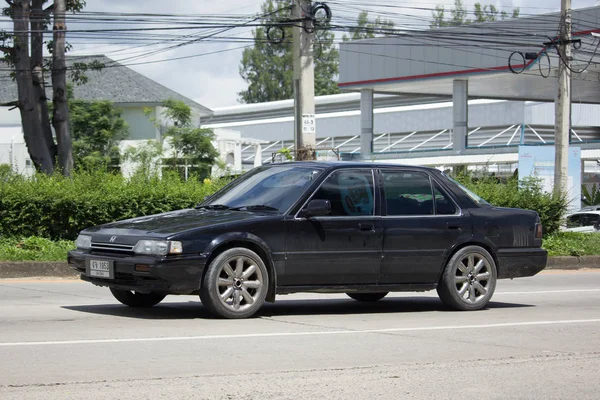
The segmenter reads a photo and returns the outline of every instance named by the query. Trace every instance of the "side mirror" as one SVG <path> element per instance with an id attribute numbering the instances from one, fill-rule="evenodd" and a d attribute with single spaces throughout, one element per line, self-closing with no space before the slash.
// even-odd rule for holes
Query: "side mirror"
<path id="1" fill-rule="evenodd" d="M 323 200 L 315 199 L 310 201 L 307 205 L 302 211 L 302 216 L 306 218 L 329 215 L 331 212 L 331 204 L 329 200 Z"/>

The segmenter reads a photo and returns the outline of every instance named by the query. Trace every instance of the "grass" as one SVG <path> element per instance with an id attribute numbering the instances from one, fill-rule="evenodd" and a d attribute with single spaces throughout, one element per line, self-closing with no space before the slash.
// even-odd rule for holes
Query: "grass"
<path id="1" fill-rule="evenodd" d="M 559 232 L 548 237 L 543 240 L 543 247 L 549 252 L 549 256 L 575 256 L 600 255 L 600 233 L 587 233 L 565 232 Z"/>
<path id="2" fill-rule="evenodd" d="M 67 252 L 75 247 L 74 242 L 70 241 L 52 241 L 48 239 L 36 237 L 31 237 L 22 239 L 8 238 L 0 239 L 0 261 L 65 261 Z M 550 256 L 573 256 L 600 255 L 600 233 L 587 233 L 559 232 L 544 239 L 543 246 L 548 251 Z"/>
<path id="3" fill-rule="evenodd" d="M 0 261 L 66 261 L 67 252 L 75 248 L 74 242 L 70 241 L 60 241 L 56 242 L 51 240 L 37 237 L 30 237 L 21 239 L 15 238 L 0 238 Z"/>

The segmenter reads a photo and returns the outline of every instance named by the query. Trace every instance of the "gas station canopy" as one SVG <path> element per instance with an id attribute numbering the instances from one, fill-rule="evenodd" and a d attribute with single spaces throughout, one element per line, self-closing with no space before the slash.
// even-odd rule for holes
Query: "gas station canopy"
<path id="1" fill-rule="evenodd" d="M 396 36 L 342 43 L 340 51 L 340 88 L 344 91 L 372 90 L 376 93 L 425 95 L 452 95 L 454 80 L 468 80 L 468 98 L 541 101 L 554 101 L 557 90 L 557 76 L 560 59 L 556 49 L 550 43 L 556 43 L 561 21 L 559 13 L 447 28 L 419 31 L 406 31 Z M 580 103 L 600 103 L 600 37 L 592 35 L 600 31 L 600 7 L 573 10 L 572 16 L 573 48 L 572 101 Z"/>

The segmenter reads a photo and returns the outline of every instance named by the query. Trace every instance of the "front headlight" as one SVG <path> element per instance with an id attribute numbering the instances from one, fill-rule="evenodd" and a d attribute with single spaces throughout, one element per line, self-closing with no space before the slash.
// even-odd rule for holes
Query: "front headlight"
<path id="1" fill-rule="evenodd" d="M 81 234 L 77 237 L 76 242 L 76 246 L 78 249 L 85 250 L 89 250 L 91 247 L 92 237 L 88 235 L 81 235 Z"/>
<path id="2" fill-rule="evenodd" d="M 136 254 L 157 255 L 178 254 L 182 254 L 183 251 L 181 242 L 173 241 L 149 240 L 140 240 L 136 245 L 133 250 Z"/>

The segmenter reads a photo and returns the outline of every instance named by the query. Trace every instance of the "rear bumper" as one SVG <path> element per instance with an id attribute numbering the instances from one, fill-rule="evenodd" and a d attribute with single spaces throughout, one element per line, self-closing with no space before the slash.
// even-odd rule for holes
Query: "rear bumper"
<path id="1" fill-rule="evenodd" d="M 137 256 L 125 257 L 118 257 L 102 255 L 92 255 L 88 253 L 77 251 L 70 251 L 68 257 L 69 265 L 81 274 L 81 279 L 99 286 L 111 287 L 116 289 L 131 290 L 142 293 L 157 292 L 167 294 L 193 294 L 198 293 L 202 276 L 206 262 L 206 255 L 201 255 L 161 258 Z M 87 264 L 90 259 L 96 259 L 112 261 L 114 266 L 114 279 L 107 279 L 92 277 L 87 274 Z M 150 265 L 149 272 L 139 272 L 134 269 L 136 264 Z"/>
<path id="2" fill-rule="evenodd" d="M 547 264 L 548 254 L 546 250 L 539 248 L 524 248 L 522 249 L 509 249 L 499 250 L 497 254 L 498 262 L 498 279 L 525 277 L 532 276 L 543 270 Z"/>

